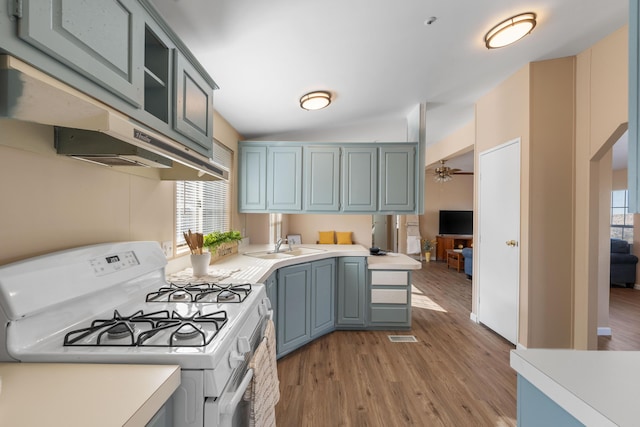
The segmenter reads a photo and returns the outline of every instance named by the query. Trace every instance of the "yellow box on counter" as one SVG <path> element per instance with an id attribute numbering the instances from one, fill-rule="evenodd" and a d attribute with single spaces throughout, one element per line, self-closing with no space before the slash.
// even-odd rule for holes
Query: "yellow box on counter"
<path id="1" fill-rule="evenodd" d="M 232 242 L 223 243 L 216 247 L 210 249 L 211 254 L 211 258 L 210 265 L 225 257 L 233 255 L 238 253 L 238 241 Z"/>

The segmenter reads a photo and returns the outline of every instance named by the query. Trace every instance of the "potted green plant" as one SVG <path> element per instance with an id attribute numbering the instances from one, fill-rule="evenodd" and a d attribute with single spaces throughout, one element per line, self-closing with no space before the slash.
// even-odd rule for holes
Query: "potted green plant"
<path id="1" fill-rule="evenodd" d="M 221 232 L 215 231 L 204 236 L 203 242 L 203 246 L 209 248 L 210 251 L 225 243 L 233 242 L 242 240 L 242 237 L 239 231 L 235 231 Z"/>
<path id="2" fill-rule="evenodd" d="M 423 248 L 424 254 L 426 261 L 426 262 L 430 262 L 431 256 L 431 254 L 435 249 L 437 243 L 435 239 L 431 240 L 427 239 L 424 241 Z"/>
<path id="3" fill-rule="evenodd" d="M 241 232 L 233 230 L 226 232 L 221 232 L 215 231 L 204 236 L 203 241 L 203 246 L 208 248 L 208 249 L 212 254 L 212 261 L 224 256 L 233 254 L 237 252 L 238 241 L 242 240 Z"/>

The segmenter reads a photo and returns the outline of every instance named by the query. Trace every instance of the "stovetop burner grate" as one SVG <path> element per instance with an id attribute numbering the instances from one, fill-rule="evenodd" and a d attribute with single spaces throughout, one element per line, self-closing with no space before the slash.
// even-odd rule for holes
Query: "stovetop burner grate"
<path id="1" fill-rule="evenodd" d="M 165 310 L 145 314 L 141 309 L 130 316 L 122 316 L 116 309 L 112 319 L 99 319 L 92 322 L 90 327 L 78 329 L 67 333 L 64 338 L 63 346 L 102 346 L 135 347 L 201 347 L 209 344 L 228 320 L 227 313 L 222 310 L 203 315 L 199 311 L 189 316 L 183 316 L 174 311 L 170 312 Z"/>
<path id="2" fill-rule="evenodd" d="M 252 289 L 251 284 L 237 284 L 223 285 L 212 283 L 180 284 L 170 283 L 170 284 L 146 295 L 146 302 L 186 302 L 209 303 L 242 303 L 250 294 Z"/>

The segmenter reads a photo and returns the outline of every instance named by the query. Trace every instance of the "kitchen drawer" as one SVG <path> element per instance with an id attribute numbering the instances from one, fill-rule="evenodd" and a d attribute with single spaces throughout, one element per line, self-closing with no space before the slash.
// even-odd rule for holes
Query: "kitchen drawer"
<path id="1" fill-rule="evenodd" d="M 398 323 L 407 324 L 409 321 L 409 310 L 405 307 L 371 307 L 371 323 L 383 323 L 387 324 L 394 323 Z"/>
<path id="2" fill-rule="evenodd" d="M 371 304 L 407 304 L 407 289 L 371 289 Z"/>
<path id="3" fill-rule="evenodd" d="M 371 273 L 371 285 L 381 285 L 404 286 L 408 285 L 408 271 L 382 271 L 372 270 Z"/>

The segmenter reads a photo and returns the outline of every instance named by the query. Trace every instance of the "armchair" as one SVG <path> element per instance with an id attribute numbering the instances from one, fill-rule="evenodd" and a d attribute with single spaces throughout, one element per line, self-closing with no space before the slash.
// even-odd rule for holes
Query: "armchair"
<path id="1" fill-rule="evenodd" d="M 623 286 L 632 287 L 635 285 L 636 277 L 636 265 L 638 262 L 638 257 L 630 253 L 631 247 L 628 242 L 624 241 L 624 240 L 612 238 L 611 240 L 610 269 L 610 284 L 623 285 Z"/>
<path id="2" fill-rule="evenodd" d="M 465 273 L 467 276 L 467 278 L 471 279 L 472 275 L 472 266 L 473 248 L 468 247 L 462 249 L 462 254 L 464 258 L 464 269 Z"/>

